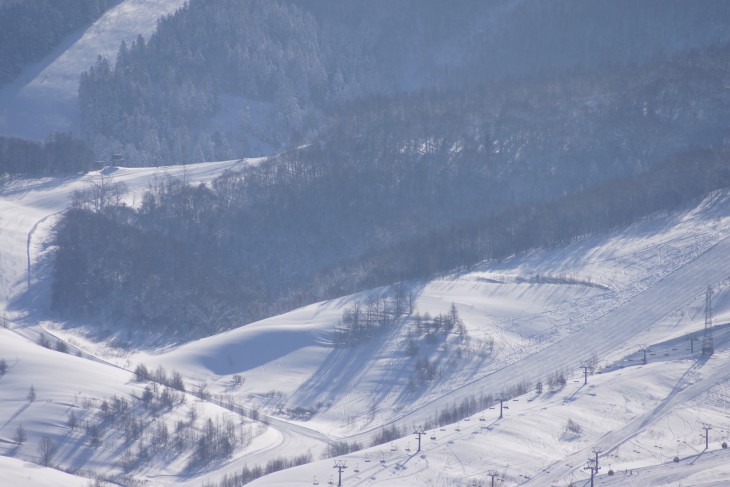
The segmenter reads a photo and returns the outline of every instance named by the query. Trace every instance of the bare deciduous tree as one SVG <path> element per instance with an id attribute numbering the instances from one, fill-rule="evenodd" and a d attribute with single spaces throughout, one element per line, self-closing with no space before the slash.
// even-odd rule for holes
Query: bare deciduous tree
<path id="1" fill-rule="evenodd" d="M 74 411 L 72 410 L 68 413 L 67 425 L 70 429 L 72 432 L 78 425 L 78 420 Z"/>
<path id="2" fill-rule="evenodd" d="M 49 437 L 44 435 L 41 439 L 38 445 L 38 451 L 40 455 L 40 463 L 45 466 L 49 466 L 49 465 L 56 453 L 58 448 L 55 442 Z"/>
<path id="3" fill-rule="evenodd" d="M 72 198 L 72 207 L 77 208 L 84 208 L 92 211 L 98 213 L 110 206 L 117 206 L 121 205 L 124 198 L 128 191 L 127 185 L 122 182 L 114 182 L 110 176 L 101 175 L 98 181 L 92 181 L 86 189 L 74 191 Z"/>
<path id="4" fill-rule="evenodd" d="M 16 433 L 14 439 L 17 444 L 20 445 L 24 444 L 27 439 L 27 435 L 24 428 L 23 429 L 22 424 L 19 424 L 16 430 Z"/>

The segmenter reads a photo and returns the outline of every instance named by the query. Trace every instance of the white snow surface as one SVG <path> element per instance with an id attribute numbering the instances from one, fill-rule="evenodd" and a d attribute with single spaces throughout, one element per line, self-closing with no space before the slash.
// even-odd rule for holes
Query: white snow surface
<path id="1" fill-rule="evenodd" d="M 174 12 L 185 4 L 184 0 L 125 0 L 118 5 L 110 9 L 95 22 L 86 28 L 71 34 L 55 49 L 41 61 L 26 68 L 15 81 L 0 88 L 0 134 L 29 138 L 42 139 L 52 132 L 67 131 L 79 133 L 78 90 L 80 75 L 94 64 L 99 55 L 109 58 L 113 65 L 122 40 L 129 44 L 141 33 L 147 40 L 154 30 L 160 17 Z"/>
<path id="2" fill-rule="evenodd" d="M 3 485 L 15 487 L 88 487 L 89 483 L 89 479 L 79 477 L 62 472 L 51 468 L 43 467 L 31 462 L 27 462 L 9 457 L 0 456 L 0 472 L 2 475 Z"/>
<path id="3" fill-rule="evenodd" d="M 145 385 L 133 382 L 130 372 L 138 363 L 180 371 L 189 389 L 204 385 L 213 396 L 207 401 L 189 398 L 207 417 L 256 409 L 269 425 L 261 425 L 251 443 L 236 450 L 229 459 L 196 473 L 186 472 L 181 460 L 169 465 L 160 460 L 131 473 L 151 485 L 202 485 L 252 466 L 311 452 L 315 462 L 264 476 L 250 486 L 287 486 L 338 483 L 332 459 L 320 460 L 327 444 L 335 441 L 360 442 L 366 449 L 337 458 L 347 462 L 342 485 L 441 486 L 490 485 L 492 471 L 498 486 L 590 485 L 586 462 L 599 449 L 598 485 L 655 486 L 730 486 L 730 453 L 719 445 L 730 437 L 730 369 L 730 260 L 730 192 L 716 192 L 686 211 L 652 216 L 620 231 L 581 239 L 566 247 L 523 254 L 429 281 L 406 283 L 415 296 L 414 311 L 436 315 L 448 312 L 453 302 L 465 324 L 465 334 L 453 331 L 430 342 L 416 333 L 414 315 L 402 316 L 368 342 L 345 347 L 333 344 L 333 333 L 345 309 L 393 293 L 386 287 L 319 303 L 173 348 L 130 353 L 90 340 L 35 309 L 30 313 L 12 306 L 31 283 L 41 278 L 46 239 L 55 215 L 64 209 L 71 191 L 101 176 L 99 172 L 76 177 L 4 183 L 0 191 L 0 304 L 10 321 L 9 330 L 0 330 L 0 357 L 8 361 L 8 373 L 0 379 L 0 456 L 0 473 L 25 476 L 28 462 L 38 462 L 37 441 L 47 434 L 63 445 L 55 461 L 66 469 L 90 469 L 107 474 L 119 473 L 118 451 L 103 447 L 90 452 L 65 425 L 67 414 L 85 400 L 139 396 Z M 429 426 L 417 453 L 413 427 L 430 423 L 437 414 L 467 399 L 507 392 L 522 382 L 529 391 L 508 400 L 501 420 L 498 404 L 451 425 Z M 104 172 L 131 187 L 131 205 L 156 175 L 183 172 L 182 166 L 162 169 L 107 168 Z M 713 286 L 715 353 L 708 358 L 700 355 L 705 317 L 705 290 Z M 187 179 L 201 183 L 243 162 L 229 161 L 186 166 Z M 34 342 L 45 329 L 83 352 L 79 358 L 40 347 Z M 370 448 L 373 435 L 390 424 L 405 428 L 406 437 Z M 418 381 L 414 363 L 427 357 L 438 373 L 430 380 Z M 28 442 L 19 449 L 12 436 L 20 423 L 28 430 Z M 568 380 L 564 388 L 549 388 L 548 378 L 562 370 Z M 596 370 L 585 385 L 580 362 L 595 361 Z M 44 486 L 46 469 L 36 467 L 29 481 Z M 412 337 L 419 343 L 418 357 L 409 357 L 404 350 Z M 188 405 L 169 411 L 168 423 L 184 415 Z M 30 403 L 25 396 L 33 383 L 39 398 Z M 710 425 L 709 448 L 705 450 L 704 425 Z M 540 394 L 533 387 L 539 379 L 545 386 Z M 649 347 L 645 365 L 639 347 Z M 38 308 L 43 308 L 43 295 L 34 297 Z"/>

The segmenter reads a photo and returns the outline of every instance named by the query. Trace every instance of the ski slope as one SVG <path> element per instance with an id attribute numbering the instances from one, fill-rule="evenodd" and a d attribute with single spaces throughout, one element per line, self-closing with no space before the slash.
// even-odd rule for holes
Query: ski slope
<path id="1" fill-rule="evenodd" d="M 14 82 L 0 88 L 0 134 L 25 138 L 44 139 L 52 132 L 65 131 L 79 133 L 79 116 L 77 102 L 79 75 L 93 65 L 99 55 L 106 57 L 113 63 L 118 49 L 123 40 L 130 44 L 141 33 L 147 40 L 154 30 L 160 17 L 174 12 L 184 4 L 184 0 L 123 0 L 86 29 L 72 34 L 40 62 L 27 67 Z"/>
<path id="2" fill-rule="evenodd" d="M 490 485 L 489 472 L 495 472 L 502 485 L 586 485 L 587 473 L 583 469 L 594 448 L 606 435 L 661 405 L 666 397 L 671 395 L 677 378 L 682 376 L 690 366 L 686 361 L 667 364 L 650 364 L 623 371 L 590 377 L 588 387 L 580 380 L 571 381 L 566 388 L 558 392 L 529 393 L 510 402 L 503 419 L 498 419 L 498 407 L 470 417 L 456 424 L 428 430 L 422 440 L 422 450 L 418 453 L 416 435 L 342 457 L 348 467 L 343 476 L 343 486 L 395 486 Z M 703 452 L 704 441 L 701 437 L 687 438 L 691 444 L 683 444 L 678 452 L 680 463 L 672 463 L 676 442 L 672 433 L 664 436 L 653 435 L 649 441 L 640 435 L 634 440 L 621 443 L 617 451 L 602 450 L 599 461 L 602 471 L 596 485 L 689 485 L 721 485 L 730 473 L 728 450 L 720 450 L 717 439 L 713 438 L 710 451 Z M 322 461 L 272 475 L 251 484 L 255 486 L 285 486 L 310 485 L 316 477 L 323 486 L 331 479 L 338 482 L 330 461 Z M 728 417 L 720 410 L 707 408 L 701 411 L 707 419 L 722 420 Z M 663 427 L 663 417 L 652 417 L 651 428 Z M 566 429 L 569 420 L 581 427 L 578 433 Z M 717 366 L 726 365 L 726 353 Z M 607 476 L 610 468 L 615 475 Z"/>
<path id="3" fill-rule="evenodd" d="M 726 256 L 730 255 L 729 229 L 716 220 L 698 230 L 697 220 L 704 220 L 704 214 L 674 216 L 645 222 L 620 234 L 581 242 L 568 248 L 519 257 L 503 263 L 485 265 L 471 272 L 435 280 L 422 286 L 414 304 L 418 312 L 446 313 L 452 301 L 461 312 L 471 343 L 456 372 L 444 369 L 442 379 L 406 397 L 408 405 L 403 405 L 407 361 L 401 354 L 409 326 L 408 320 L 401 320 L 400 326 L 374 342 L 342 351 L 327 340 L 345 308 L 383 289 L 317 304 L 216 336 L 191 343 L 160 356 L 138 357 L 185 371 L 188 375 L 224 384 L 235 374 L 244 374 L 247 382 L 239 394 L 262 395 L 276 391 L 289 398 L 283 401 L 287 407 L 312 407 L 326 398 L 329 405 L 318 428 L 334 428 L 328 432 L 341 437 L 350 437 L 353 429 L 368 431 L 397 419 L 418 423 L 425 421 L 438 409 L 472 396 L 477 389 L 495 394 L 513 383 L 524 380 L 533 382 L 552 370 L 575 369 L 581 361 L 597 355 L 601 360 L 636 349 L 648 339 L 640 335 L 656 326 L 662 319 L 703 297 L 708 284 L 718 285 L 730 275 Z M 689 317 L 682 323 L 675 323 L 673 333 L 698 327 Z M 273 384 L 269 377 L 278 373 L 297 379 Z M 727 210 L 725 196 L 705 211 Z M 360 404 L 361 414 L 343 416 L 338 410 L 352 410 L 352 404 Z M 672 223 L 668 231 L 648 236 L 646 231 Z M 484 351 L 487 340 L 494 340 L 494 353 Z"/>
<path id="4" fill-rule="evenodd" d="M 61 445 L 54 462 L 67 469 L 89 469 L 108 475 L 120 475 L 120 458 L 134 448 L 109 432 L 98 450 L 66 426 L 68 412 L 118 396 L 134 399 L 142 396 L 145 385 L 132 380 L 136 364 L 181 372 L 189 392 L 204 387 L 212 396 L 204 400 L 191 396 L 159 417 L 171 427 L 196 407 L 203 418 L 233 417 L 251 432 L 249 441 L 225 460 L 193 474 L 186 470 L 187 455 L 172 459 L 156 456 L 131 471 L 132 478 L 160 486 L 213 484 L 248 467 L 311 452 L 313 463 L 264 476 L 250 485 L 271 486 L 325 484 L 333 475 L 332 460 L 320 460 L 328 444 L 338 441 L 360 442 L 366 449 L 340 458 L 348 462 L 343 485 L 421 486 L 486 485 L 493 470 L 504 485 L 586 485 L 586 460 L 599 448 L 602 464 L 597 485 L 721 485 L 729 476 L 727 451 L 718 447 L 730 434 L 727 404 L 730 400 L 730 327 L 718 326 L 713 357 L 699 356 L 706 286 L 712 286 L 716 324 L 730 323 L 730 192 L 717 192 L 687 211 L 655 216 L 610 234 L 585 238 L 563 248 L 538 251 L 476 266 L 468 271 L 407 284 L 414 297 L 412 314 L 403 315 L 369 341 L 348 346 L 336 345 L 332 337 L 345 309 L 394 295 L 387 286 L 309 306 L 170 349 L 129 352 L 104 342 L 93 342 L 77 330 L 50 319 L 42 285 L 29 297 L 27 287 L 43 280 L 48 238 L 55 218 L 65 207 L 72 193 L 103 176 L 127 184 L 130 190 L 126 204 L 135 205 L 154 178 L 183 175 L 191 183 L 204 182 L 256 159 L 160 168 L 111 168 L 75 177 L 3 182 L 0 194 L 0 312 L 9 317 L 9 329 L 0 329 L 0 356 L 10 365 L 0 384 L 0 471 L 39 485 L 49 481 L 73 486 L 78 477 L 54 481 L 56 472 L 26 464 L 38 461 L 38 443 L 44 434 Z M 420 453 L 412 435 L 370 448 L 373 436 L 385 426 L 398 426 L 408 433 L 465 400 L 508 392 L 521 383 L 528 392 L 508 400 L 503 419 L 498 418 L 499 404 L 454 423 L 427 430 Z M 446 315 L 453 303 L 465 326 L 430 340 L 418 334 L 415 314 Z M 40 335 L 65 341 L 73 353 L 64 354 L 37 345 Z M 416 361 L 428 359 L 437 372 L 428 380 L 414 380 Z M 595 361 L 597 373 L 584 386 L 580 362 Z M 549 388 L 549 378 L 561 371 L 568 380 L 564 388 Z M 13 437 L 20 423 L 28 432 L 28 441 L 19 447 Z M 713 425 L 709 451 L 704 449 L 703 424 Z M 408 340 L 418 341 L 417 356 L 406 354 Z M 652 349 L 646 366 L 639 358 L 642 345 Z M 27 400 L 30 384 L 38 391 L 36 401 Z M 255 409 L 266 424 L 249 419 Z M 538 379 L 545 385 L 541 394 L 533 388 Z"/>
<path id="5" fill-rule="evenodd" d="M 496 394 L 520 382 L 534 383 L 557 371 L 575 372 L 582 361 L 596 357 L 601 367 L 634 353 L 642 346 L 699 332 L 703 327 L 705 290 L 713 285 L 719 319 L 727 319 L 730 266 L 729 202 L 726 194 L 716 194 L 686 213 L 653 217 L 615 234 L 587 239 L 569 247 L 514 257 L 502 263 L 487 263 L 469 272 L 413 285 L 418 292 L 415 305 L 419 312 L 444 313 L 453 302 L 465 321 L 470 343 L 456 363 L 448 348 L 459 350 L 459 342 L 451 341 L 434 350 L 430 358 L 444 365 L 437 380 L 409 391 L 408 378 L 414 375 L 413 360 L 403 356 L 403 344 L 410 332 L 407 318 L 373 342 L 341 350 L 326 339 L 337 324 L 344 308 L 388 291 L 381 289 L 310 306 L 157 355 L 140 354 L 132 360 L 169 366 L 248 406 L 260 408 L 275 416 L 289 417 L 290 423 L 329 435 L 336 440 L 368 442 L 380 427 L 395 424 L 408 428 L 428 422 L 438 412 L 480 394 Z M 686 354 L 675 354 L 674 375 L 668 378 L 666 388 L 642 400 L 641 391 L 650 391 L 663 370 L 652 367 L 636 391 L 625 382 L 636 377 L 632 373 L 615 387 L 634 391 L 621 394 L 629 415 L 619 416 L 618 423 L 606 422 L 592 410 L 575 413 L 602 427 L 585 443 L 570 448 L 547 445 L 540 454 L 531 440 L 518 445 L 528 431 L 540 431 L 540 422 L 508 434 L 504 441 L 516 443 L 513 453 L 494 462 L 492 467 L 518 471 L 512 481 L 527 485 L 548 485 L 582 477 L 586 456 L 594 446 L 613 455 L 660 421 L 679 421 L 671 415 L 715 387 L 726 387 L 729 376 L 725 371 L 728 354 L 719 352 L 707 365 L 697 366 L 699 346 L 689 362 Z M 406 470 L 398 467 L 379 485 L 446 485 L 468 477 L 469 468 L 444 476 L 442 466 L 424 468 L 424 475 L 400 480 Z M 555 404 L 564 404 L 565 398 L 556 403 L 540 406 L 548 411 L 545 425 L 564 426 L 565 416 L 556 421 Z M 256 485 L 296 485 L 294 478 L 284 473 L 275 476 Z M 286 414 L 299 406 L 317 411 L 307 422 Z M 235 374 L 245 377 L 244 385 L 234 392 L 225 390 Z M 615 463 L 643 467 L 658 454 L 653 451 L 649 458 Z M 504 444 L 497 450 L 483 452 L 484 458 L 498 458 L 506 452 Z M 726 415 L 710 414 L 716 423 L 730 429 Z M 706 379 L 688 387 L 686 376 L 701 376 L 707 372 Z M 696 454 L 697 438 L 683 440 L 693 446 L 682 454 Z M 494 340 L 494 353 L 485 352 L 487 340 Z M 690 434 L 697 436 L 700 427 L 694 423 Z M 667 450 L 675 446 L 678 437 L 672 437 Z M 294 470 L 316 473 L 307 466 Z M 366 479 L 353 485 L 370 485 Z M 607 408 L 602 398 L 597 407 Z"/>

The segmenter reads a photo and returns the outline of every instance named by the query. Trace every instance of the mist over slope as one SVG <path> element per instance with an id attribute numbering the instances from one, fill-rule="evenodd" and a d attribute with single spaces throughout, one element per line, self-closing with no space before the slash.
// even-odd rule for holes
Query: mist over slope
<path id="1" fill-rule="evenodd" d="M 61 40 L 71 32 L 87 24 L 92 23 L 108 9 L 114 5 L 115 1 L 99 0 L 84 0 L 80 2 L 70 2 L 59 0 L 53 2 L 40 1 L 32 2 L 5 1 L 0 3 L 0 26 L 4 33 L 3 42 L 0 46 L 0 85 L 10 82 L 19 75 L 24 66 L 37 61 L 59 44 Z"/>
<path id="2" fill-rule="evenodd" d="M 108 160 L 111 153 L 121 153 L 133 164 L 199 161 L 274 152 L 316 135 L 333 107 L 355 99 L 484 85 L 495 81 L 589 68 L 609 73 L 617 66 L 642 66 L 649 61 L 728 42 L 728 6 L 723 1 L 687 2 L 578 2 L 571 0 L 552 2 L 501 0 L 486 2 L 461 1 L 444 6 L 441 2 L 369 2 L 366 7 L 357 1 L 281 0 L 270 2 L 239 0 L 215 3 L 199 1 L 158 0 L 143 2 L 128 0 L 121 2 L 88 2 L 92 16 L 104 13 L 94 24 L 65 38 L 40 64 L 30 66 L 0 93 L 4 105 L 2 134 L 38 139 L 62 130 L 84 136 L 100 159 Z M 6 47 L 42 45 L 51 32 L 44 28 L 31 42 L 15 39 Z M 62 11 L 66 3 L 53 6 Z"/>

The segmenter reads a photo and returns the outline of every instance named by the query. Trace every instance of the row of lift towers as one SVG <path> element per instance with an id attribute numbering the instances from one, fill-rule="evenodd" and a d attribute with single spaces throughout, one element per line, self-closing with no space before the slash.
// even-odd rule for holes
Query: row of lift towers
<path id="1" fill-rule="evenodd" d="M 701 354 L 706 357 L 711 356 L 714 352 L 713 327 L 712 294 L 713 295 L 712 287 L 708 286 L 706 293 L 705 308 L 705 324 L 703 336 L 703 340 Z M 599 464 L 599 454 L 602 451 L 594 449 L 595 457 L 588 460 L 585 470 L 590 470 L 591 476 L 591 487 L 594 487 L 594 478 L 600 469 Z M 705 449 L 709 449 L 709 431 L 713 428 L 707 424 L 702 427 L 705 431 Z M 646 353 L 649 349 L 645 347 L 641 350 L 644 352 L 644 363 L 646 363 Z M 586 384 L 587 382 L 587 368 L 586 370 Z M 723 447 L 727 446 L 723 443 Z"/>
<path id="2" fill-rule="evenodd" d="M 712 326 L 713 317 L 712 306 L 712 296 L 713 292 L 711 286 L 708 286 L 706 293 L 705 312 L 705 324 L 703 338 L 702 355 L 710 357 L 714 352 L 714 344 Z M 591 471 L 591 486 L 593 486 L 594 478 L 595 474 L 600 470 L 599 463 L 599 456 L 600 450 L 592 450 L 595 454 L 595 458 L 591 458 L 586 469 Z M 338 471 L 339 477 L 337 486 L 342 486 L 342 473 L 347 467 L 344 461 L 340 460 L 335 462 L 334 468 Z M 421 436 L 425 434 L 423 428 L 417 428 L 414 432 L 418 439 L 418 451 L 421 451 Z M 498 473 L 490 471 L 490 475 L 492 478 L 492 485 L 494 485 L 494 480 Z M 500 403 L 500 418 L 502 418 L 502 405 L 503 399 L 499 397 Z M 587 384 L 587 378 L 588 366 L 581 366 L 585 368 Z M 707 433 L 710 428 L 705 427 Z"/>

